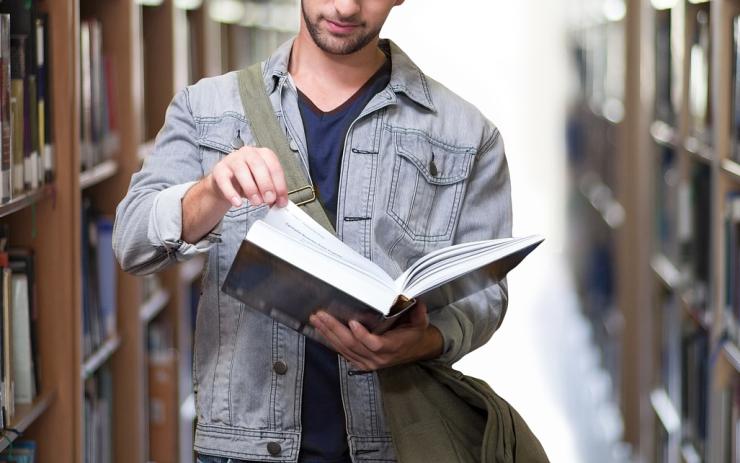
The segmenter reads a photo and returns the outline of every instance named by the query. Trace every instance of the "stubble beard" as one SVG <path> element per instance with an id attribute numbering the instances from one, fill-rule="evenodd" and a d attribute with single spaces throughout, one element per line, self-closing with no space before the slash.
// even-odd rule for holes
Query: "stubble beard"
<path id="1" fill-rule="evenodd" d="M 366 46 L 379 36 L 380 29 L 371 31 L 364 34 L 358 34 L 354 36 L 348 36 L 344 38 L 340 38 L 333 36 L 329 33 L 323 33 L 319 28 L 318 24 L 322 19 L 321 15 L 315 23 L 309 17 L 303 5 L 302 6 L 302 14 L 309 33 L 316 45 L 323 51 L 330 54 L 339 55 L 348 55 L 357 52 Z"/>

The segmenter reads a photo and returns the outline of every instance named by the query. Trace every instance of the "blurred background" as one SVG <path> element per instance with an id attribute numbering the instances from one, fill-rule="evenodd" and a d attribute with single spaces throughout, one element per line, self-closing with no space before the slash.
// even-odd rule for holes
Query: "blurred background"
<path id="1" fill-rule="evenodd" d="M 740 0 L 566 0 L 505 2 L 497 0 L 408 0 L 393 11 L 381 35 L 397 42 L 426 73 L 476 105 L 502 132 L 511 173 L 516 235 L 543 234 L 547 241 L 509 276 L 510 303 L 504 323 L 490 341 L 455 366 L 487 381 L 524 416 L 554 462 L 740 463 L 740 120 Z M 1 0 L 0 5 L 0 152 L 0 267 L 2 271 L 2 361 L 0 365 L 1 458 L 35 458 L 42 462 L 193 462 L 192 441 L 195 415 L 191 375 L 193 334 L 203 261 L 194 259 L 153 277 L 137 278 L 121 273 L 110 250 L 114 210 L 151 148 L 173 94 L 188 84 L 260 61 L 298 30 L 299 0 Z"/>

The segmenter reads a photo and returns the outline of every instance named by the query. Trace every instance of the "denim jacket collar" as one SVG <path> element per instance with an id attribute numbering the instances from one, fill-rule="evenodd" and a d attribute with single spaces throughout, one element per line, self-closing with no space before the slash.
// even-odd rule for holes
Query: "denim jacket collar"
<path id="1" fill-rule="evenodd" d="M 392 65 L 391 76 L 389 87 L 396 93 L 402 93 L 414 102 L 431 111 L 436 112 L 436 108 L 430 94 L 426 77 L 410 58 L 392 41 L 388 39 L 381 39 L 379 46 L 390 55 Z M 270 94 L 278 87 L 278 83 L 281 78 L 287 75 L 290 55 L 295 36 L 281 45 L 265 62 L 263 70 L 266 88 Z"/>

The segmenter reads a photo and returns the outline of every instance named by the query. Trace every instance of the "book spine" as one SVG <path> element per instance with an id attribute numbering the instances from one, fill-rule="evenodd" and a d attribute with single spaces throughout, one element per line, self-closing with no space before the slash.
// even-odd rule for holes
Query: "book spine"
<path id="1" fill-rule="evenodd" d="M 45 122 L 46 116 L 45 112 L 46 88 L 46 80 L 44 62 L 44 20 L 40 17 L 35 19 L 34 25 L 35 41 L 36 46 L 35 51 L 36 65 L 37 103 L 36 107 L 37 117 L 36 133 L 37 139 L 37 148 L 39 152 L 38 180 L 40 184 L 46 183 L 46 167 L 47 163 L 46 156 L 46 132 Z"/>
<path id="2" fill-rule="evenodd" d="M 11 94 L 10 57 L 10 15 L 1 13 L 0 18 L 0 172 L 2 176 L 0 180 L 0 201 L 3 203 L 10 201 L 12 193 L 12 167 L 11 134 L 10 102 Z"/>
<path id="3" fill-rule="evenodd" d="M 54 178 L 54 160 L 53 137 L 52 112 L 52 101 L 50 89 L 51 77 L 51 62 L 49 58 L 50 49 L 50 24 L 47 13 L 40 13 L 38 20 L 37 34 L 43 36 L 37 38 L 40 82 L 39 86 L 42 90 L 44 98 L 40 104 L 43 104 L 43 111 L 39 112 L 40 124 L 40 132 L 43 136 L 44 141 L 41 145 L 43 150 L 44 181 L 49 184 Z"/>
<path id="4" fill-rule="evenodd" d="M 80 25 L 81 75 L 81 94 L 82 98 L 81 113 L 81 170 L 86 170 L 92 168 L 93 164 L 92 149 L 93 138 L 92 93 L 91 74 L 90 51 L 90 25 L 89 21 L 85 21 Z"/>
<path id="5" fill-rule="evenodd" d="M 25 191 L 24 160 L 24 80 L 25 74 L 24 45 L 25 39 L 21 37 L 11 37 L 11 111 L 12 115 L 11 130 L 11 149 L 13 153 L 13 194 L 21 194 Z"/>

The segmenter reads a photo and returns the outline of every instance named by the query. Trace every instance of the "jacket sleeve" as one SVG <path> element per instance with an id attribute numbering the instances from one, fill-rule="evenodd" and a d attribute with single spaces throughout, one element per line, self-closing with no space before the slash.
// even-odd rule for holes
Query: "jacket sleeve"
<path id="1" fill-rule="evenodd" d="M 189 91 L 186 87 L 175 96 L 167 109 L 164 125 L 156 137 L 154 150 L 146 158 L 140 171 L 133 175 L 126 195 L 117 207 L 113 233 L 113 246 L 116 257 L 124 271 L 139 275 L 157 272 L 179 261 L 185 261 L 199 254 L 206 253 L 212 246 L 209 235 L 198 243 L 192 244 L 182 241 L 182 199 L 186 193 L 203 175 L 200 153 L 196 140 L 197 134 L 194 120 L 189 101 Z"/>
<path id="2" fill-rule="evenodd" d="M 512 230 L 512 210 L 509 172 L 503 142 L 497 129 L 492 127 L 478 152 L 473 169 L 468 180 L 468 185 L 454 239 L 454 244 L 470 241 L 510 237 Z M 486 343 L 500 325 L 506 312 L 508 297 L 507 283 L 505 279 L 500 282 L 491 281 L 491 285 L 483 290 L 434 311 L 429 314 L 431 324 L 439 329 L 444 339 L 443 354 L 435 360 L 451 365 L 468 353 Z"/>

